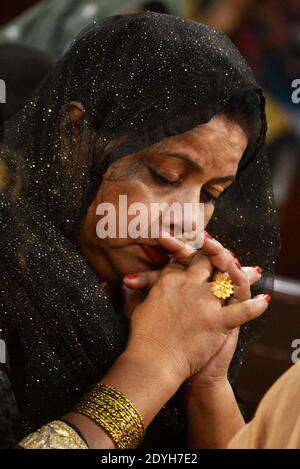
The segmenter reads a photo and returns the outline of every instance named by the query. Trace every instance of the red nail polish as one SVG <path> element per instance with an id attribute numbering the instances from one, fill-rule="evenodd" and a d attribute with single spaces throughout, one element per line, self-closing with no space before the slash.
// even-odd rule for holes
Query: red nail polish
<path id="1" fill-rule="evenodd" d="M 134 279 L 138 277 L 136 274 L 127 274 L 125 277 L 128 279 Z"/>
<path id="2" fill-rule="evenodd" d="M 239 259 L 235 259 L 235 263 L 239 270 L 241 270 L 241 265 L 239 261 L 237 260 Z"/>
<path id="3" fill-rule="evenodd" d="M 253 266 L 253 267 L 256 271 L 257 273 L 261 274 L 262 273 L 262 269 L 258 266 Z"/>
<path id="4" fill-rule="evenodd" d="M 205 237 L 211 240 L 212 238 L 213 240 L 213 237 L 209 232 L 205 231 L 204 232 Z"/>
<path id="5" fill-rule="evenodd" d="M 272 298 L 268 295 L 264 295 L 264 298 L 267 303 L 269 303 L 271 299 Z"/>

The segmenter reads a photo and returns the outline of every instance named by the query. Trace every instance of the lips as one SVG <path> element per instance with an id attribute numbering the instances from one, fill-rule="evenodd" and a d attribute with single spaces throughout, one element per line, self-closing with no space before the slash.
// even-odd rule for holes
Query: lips
<path id="1" fill-rule="evenodd" d="M 142 245 L 141 247 L 143 251 L 150 263 L 157 266 L 161 266 L 167 264 L 169 260 L 169 257 L 167 253 L 163 248 L 156 246 Z"/>

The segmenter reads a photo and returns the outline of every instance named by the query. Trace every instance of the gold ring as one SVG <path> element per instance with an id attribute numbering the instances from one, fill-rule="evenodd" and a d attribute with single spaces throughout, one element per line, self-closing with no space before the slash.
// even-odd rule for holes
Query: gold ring
<path id="1" fill-rule="evenodd" d="M 224 300 L 230 297 L 234 292 L 234 285 L 231 279 L 227 276 L 222 274 L 218 274 L 215 279 L 216 280 L 212 282 L 211 286 L 211 290 L 214 296 L 216 296 L 216 297 Z"/>

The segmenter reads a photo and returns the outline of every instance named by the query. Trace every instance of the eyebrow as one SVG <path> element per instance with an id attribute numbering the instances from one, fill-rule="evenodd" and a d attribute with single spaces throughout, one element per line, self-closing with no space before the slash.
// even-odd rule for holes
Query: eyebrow
<path id="1" fill-rule="evenodd" d="M 188 155 L 183 153 L 165 152 L 161 151 L 156 154 L 164 156 L 169 156 L 180 159 L 189 165 L 191 168 L 200 172 L 203 172 L 203 168 L 197 163 L 191 159 Z M 229 175 L 223 177 L 215 178 L 216 180 L 221 181 L 233 181 L 236 179 L 236 175 Z"/>

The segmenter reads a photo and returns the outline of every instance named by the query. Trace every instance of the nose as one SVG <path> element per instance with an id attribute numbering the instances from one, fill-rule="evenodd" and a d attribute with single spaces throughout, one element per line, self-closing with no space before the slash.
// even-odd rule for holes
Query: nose
<path id="1" fill-rule="evenodd" d="M 204 210 L 204 204 L 197 202 L 185 202 L 180 206 L 180 210 L 176 211 L 172 211 L 169 218 L 170 224 L 168 230 L 172 236 L 183 237 L 188 241 L 198 243 L 199 241 L 198 237 L 204 232 L 205 215 Z M 198 245 L 197 249 L 200 247 Z"/>
<path id="2" fill-rule="evenodd" d="M 189 188 L 189 192 L 182 194 L 182 200 L 177 204 L 181 207 L 176 213 L 172 213 L 170 217 L 170 232 L 172 236 L 182 237 L 190 244 L 197 249 L 202 246 L 203 242 L 204 228 L 206 221 L 206 213 L 205 204 L 200 203 L 200 199 L 201 187 L 198 185 Z"/>

